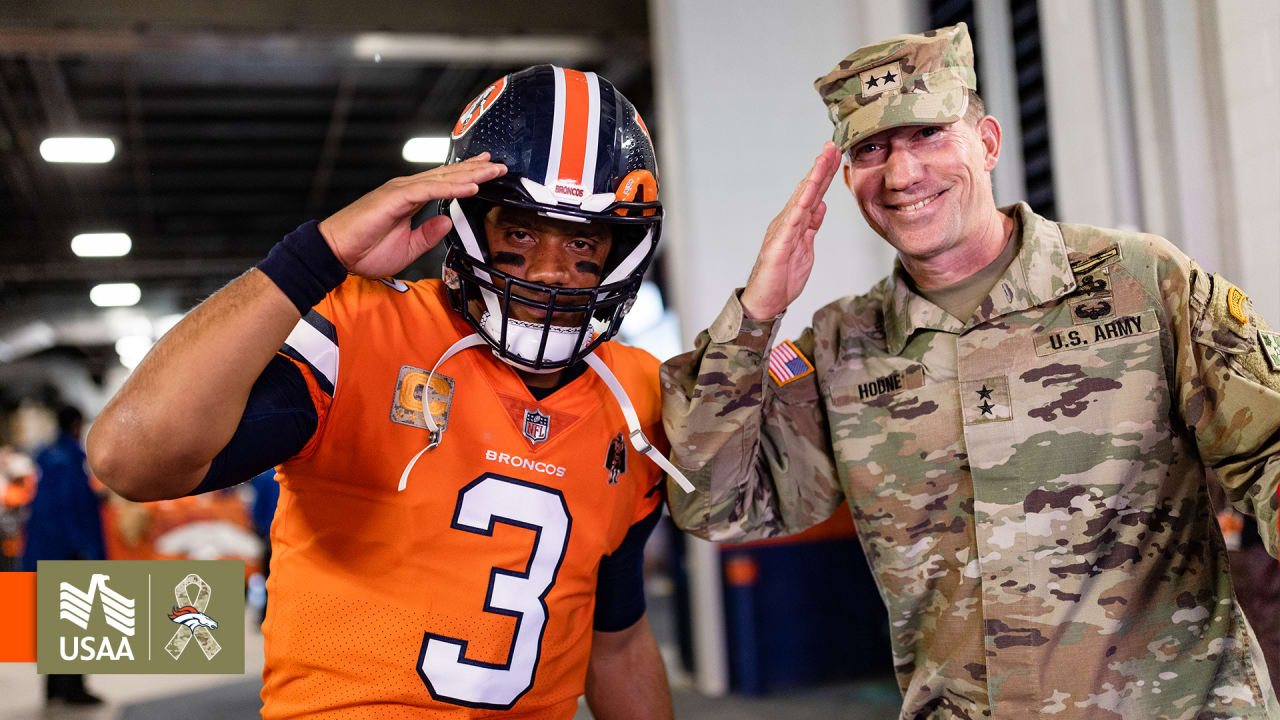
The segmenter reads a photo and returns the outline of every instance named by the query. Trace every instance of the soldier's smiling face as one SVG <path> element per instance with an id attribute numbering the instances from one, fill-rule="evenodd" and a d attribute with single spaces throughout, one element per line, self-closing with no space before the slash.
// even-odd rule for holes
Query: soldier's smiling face
<path id="1" fill-rule="evenodd" d="M 596 288 L 603 276 L 603 268 L 612 244 L 611 228 L 602 222 L 581 223 L 543 217 L 533 210 L 495 205 L 485 214 L 484 225 L 492 265 L 514 277 L 560 288 Z M 511 306 L 511 317 L 528 322 L 542 322 L 543 317 L 539 310 L 513 302 Z M 581 315 L 574 313 L 557 313 L 555 324 L 573 325 L 580 323 Z M 532 300 L 546 301 L 545 295 L 513 290 L 513 294 L 525 296 Z"/>
<path id="2" fill-rule="evenodd" d="M 886 130 L 855 143 L 846 154 L 844 178 L 869 225 L 899 252 L 912 258 L 927 259 L 980 237 L 990 218 L 989 210 L 993 207 L 990 176 L 999 154 L 1000 130 L 994 118 L 986 117 L 974 123 L 964 119 L 949 124 L 896 127 Z"/>

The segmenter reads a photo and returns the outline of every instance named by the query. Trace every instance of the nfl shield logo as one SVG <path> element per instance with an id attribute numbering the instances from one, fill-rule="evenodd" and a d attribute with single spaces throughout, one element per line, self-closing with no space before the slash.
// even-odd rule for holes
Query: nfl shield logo
<path id="1" fill-rule="evenodd" d="M 524 411 L 523 435 L 533 443 L 545 441 L 548 437 L 549 433 L 549 416 L 537 410 L 526 410 Z"/>

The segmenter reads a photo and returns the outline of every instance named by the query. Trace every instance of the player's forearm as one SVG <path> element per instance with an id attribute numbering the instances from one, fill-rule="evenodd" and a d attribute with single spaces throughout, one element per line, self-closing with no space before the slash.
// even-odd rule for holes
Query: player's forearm
<path id="1" fill-rule="evenodd" d="M 297 310 L 281 290 L 257 269 L 247 272 L 197 307 L 155 345 L 93 424 L 88 439 L 89 464 L 103 482 L 129 500 L 150 500 L 183 495 L 197 485 L 214 457 L 233 436 L 254 382 L 300 318 Z"/>
<path id="2" fill-rule="evenodd" d="M 662 658 L 646 616 L 631 627 L 619 632 L 595 632 L 586 682 L 586 698 L 595 720 L 662 720 L 673 717 L 670 691 Z"/>

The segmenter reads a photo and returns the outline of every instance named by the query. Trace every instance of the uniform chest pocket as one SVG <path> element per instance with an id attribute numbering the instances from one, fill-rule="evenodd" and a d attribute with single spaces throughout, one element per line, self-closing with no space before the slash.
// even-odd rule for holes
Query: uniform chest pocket
<path id="1" fill-rule="evenodd" d="M 1076 418 L 1081 427 L 1108 428 L 1119 418 L 1136 416 L 1144 405 L 1151 405 L 1150 413 L 1141 417 L 1159 417 L 1167 411 L 1168 397 L 1158 315 L 1153 309 L 1043 332 L 1034 337 L 1035 358 L 1027 358 L 1031 367 L 1010 374 L 1011 391 L 1017 405 L 1021 405 L 1030 418 L 1047 422 L 1070 422 Z"/>

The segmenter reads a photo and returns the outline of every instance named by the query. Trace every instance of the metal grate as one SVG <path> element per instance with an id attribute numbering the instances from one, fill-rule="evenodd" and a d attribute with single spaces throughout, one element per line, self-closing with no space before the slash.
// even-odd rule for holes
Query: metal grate
<path id="1" fill-rule="evenodd" d="M 1046 98 L 1040 36 L 1040 26 L 1036 0 L 1010 0 L 1008 5 L 1015 66 L 1006 70 L 1015 74 L 1027 195 L 1026 200 L 1037 213 L 1053 219 L 1056 215 Z M 929 27 L 942 27 L 962 21 L 967 22 L 974 46 L 976 71 L 981 78 L 982 59 L 979 38 L 981 30 L 977 23 L 973 0 L 928 0 Z"/>
<path id="2" fill-rule="evenodd" d="M 974 49 L 975 59 L 975 70 L 981 78 L 982 60 L 978 35 L 980 31 L 977 25 L 973 0 L 929 0 L 928 6 L 929 28 L 939 28 L 954 25 L 962 21 L 967 24 Z"/>
<path id="3" fill-rule="evenodd" d="M 1046 90 L 1044 86 L 1044 67 L 1041 49 L 1040 25 L 1036 0 L 1009 0 L 1010 22 L 1013 34 L 1016 80 L 1021 131 L 1027 201 L 1036 213 L 1055 220 L 1056 214 Z"/>

